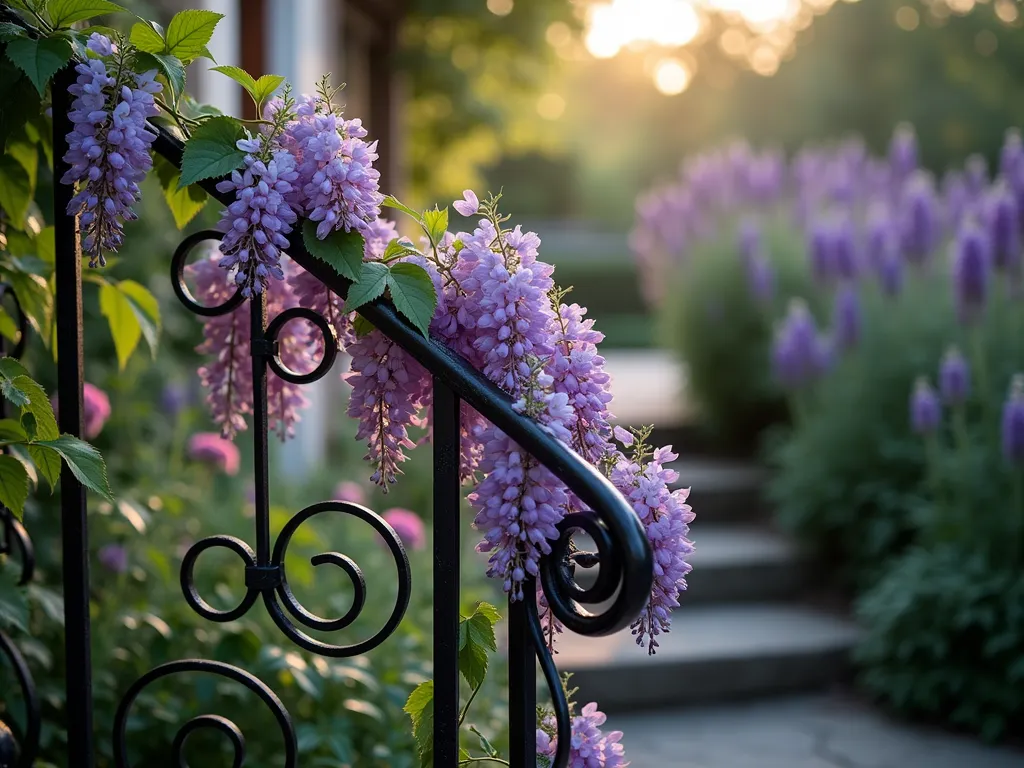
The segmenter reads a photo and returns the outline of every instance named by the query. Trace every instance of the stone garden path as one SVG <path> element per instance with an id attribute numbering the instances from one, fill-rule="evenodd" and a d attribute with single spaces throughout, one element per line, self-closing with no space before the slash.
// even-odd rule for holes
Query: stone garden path
<path id="1" fill-rule="evenodd" d="M 609 717 L 607 728 L 623 730 L 626 754 L 633 768 L 1023 768 L 1024 751 L 1010 747 L 992 747 L 971 739 L 941 731 L 899 723 L 848 698 L 836 695 L 774 700 L 704 709 L 667 711 Z"/>

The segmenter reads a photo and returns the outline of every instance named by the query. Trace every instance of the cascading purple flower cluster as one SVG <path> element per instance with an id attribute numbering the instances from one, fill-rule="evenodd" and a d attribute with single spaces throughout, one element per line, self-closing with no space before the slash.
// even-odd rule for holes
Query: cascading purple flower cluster
<path id="1" fill-rule="evenodd" d="M 232 312 L 207 319 L 204 329 L 204 340 L 196 349 L 211 359 L 199 369 L 200 382 L 207 391 L 206 398 L 214 423 L 218 425 L 224 438 L 232 440 L 238 432 L 246 429 L 245 416 L 252 412 L 253 392 L 251 349 L 251 325 L 248 305 L 243 305 Z M 300 412 L 307 402 L 300 386 L 280 379 L 271 371 L 268 375 L 267 391 L 269 424 L 283 440 L 292 433 Z M 195 281 L 197 301 L 206 306 L 222 305 L 235 294 L 238 285 L 221 266 L 223 259 L 221 252 L 216 252 L 188 267 L 188 275 Z M 308 352 L 312 345 L 308 323 L 288 323 L 288 332 L 280 337 L 279 353 L 282 363 L 290 369 L 300 373 L 312 368 Z M 283 279 L 267 285 L 267 311 L 274 315 L 296 305 L 297 299 Z"/>
<path id="2" fill-rule="evenodd" d="M 572 717 L 571 728 L 571 744 L 569 754 L 568 768 L 626 768 L 625 753 L 624 747 L 620 742 L 623 735 L 622 731 L 603 732 L 601 728 L 607 720 L 606 715 L 598 710 L 596 703 L 592 702 L 584 706 L 579 715 Z M 537 731 L 537 768 L 548 768 L 553 765 L 557 749 L 556 726 L 554 716 L 550 714 L 543 718 Z"/>
<path id="3" fill-rule="evenodd" d="M 649 452 L 649 446 L 644 444 L 645 434 L 641 433 L 638 440 L 620 428 L 616 428 L 616 436 L 628 447 L 632 447 L 632 458 L 620 456 L 609 477 L 618 490 L 626 497 L 643 524 L 654 552 L 655 576 L 651 596 L 644 610 L 631 627 L 638 646 L 647 647 L 650 655 L 655 654 L 659 644 L 656 637 L 669 631 L 672 611 L 679 606 L 679 593 L 686 589 L 686 575 L 692 570 L 685 558 L 695 550 L 689 538 L 689 524 L 695 518 L 691 508 L 686 502 L 690 489 L 671 489 L 679 478 L 679 473 L 667 466 L 679 457 L 668 446 Z"/>
<path id="4" fill-rule="evenodd" d="M 288 201 L 293 194 L 299 177 L 292 154 L 280 146 L 277 133 L 238 140 L 237 147 L 246 153 L 244 170 L 234 170 L 229 178 L 216 184 L 219 192 L 233 192 L 236 198 L 222 214 L 221 225 L 225 233 L 221 246 L 222 258 L 220 264 L 222 268 L 234 271 L 235 280 L 245 297 L 260 294 L 272 279 L 284 280 L 284 272 L 281 266 L 281 256 L 288 243 L 287 237 L 298 217 Z"/>
<path id="5" fill-rule="evenodd" d="M 137 219 L 132 207 L 140 198 L 139 185 L 153 165 L 149 149 L 156 135 L 146 127 L 146 119 L 159 113 L 153 97 L 162 90 L 154 70 L 139 74 L 132 71 L 129 51 L 122 51 L 105 36 L 93 32 L 86 47 L 96 57 L 76 65 L 77 80 L 68 90 L 74 97 L 69 115 L 74 129 L 67 135 L 68 149 L 63 159 L 70 166 L 61 179 L 63 184 L 78 184 L 78 191 L 69 203 L 67 213 L 78 216 L 84 235 L 82 246 L 91 267 L 106 265 L 105 252 L 116 252 L 123 242 L 123 222 Z"/>

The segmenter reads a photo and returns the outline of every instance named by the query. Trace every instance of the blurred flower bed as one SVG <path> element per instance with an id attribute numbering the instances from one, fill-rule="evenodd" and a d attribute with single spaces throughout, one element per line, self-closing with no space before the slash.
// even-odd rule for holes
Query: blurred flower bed
<path id="1" fill-rule="evenodd" d="M 1024 721 L 1024 377 L 1024 294 L 1021 236 L 1024 226 L 1024 149 L 1019 132 L 1010 131 L 992 174 L 978 155 L 938 179 L 918 166 L 916 134 L 903 125 L 893 135 L 887 157 L 872 157 L 859 140 L 802 149 L 791 157 L 737 143 L 687 160 L 677 181 L 640 199 L 632 239 L 648 299 L 660 308 L 673 343 L 690 370 L 691 393 L 725 447 L 759 442 L 774 471 L 769 489 L 780 523 L 803 541 L 855 595 L 857 613 L 866 633 L 857 653 L 864 689 L 900 711 L 942 720 L 992 738 L 1021 731 Z"/>
<path id="2" fill-rule="evenodd" d="M 109 334 L 89 331 L 105 324 L 95 295 L 87 295 L 85 420 L 88 434 L 106 458 L 117 505 L 89 497 L 92 639 L 97 760 L 99 768 L 113 765 L 111 730 L 119 699 L 139 677 L 161 663 L 188 658 L 210 659 L 242 667 L 264 681 L 279 695 L 296 725 L 300 753 L 308 765 L 417 766 L 417 751 L 404 703 L 415 686 L 431 677 L 431 560 L 429 552 L 431 461 L 408 462 L 403 483 L 385 497 L 369 483 L 354 420 L 340 415 L 327 470 L 303 478 L 276 475 L 271 482 L 271 529 L 275 534 L 299 510 L 324 498 L 359 502 L 382 514 L 403 539 L 413 568 L 412 595 L 404 621 L 387 641 L 366 655 L 332 660 L 300 650 L 279 632 L 260 601 L 234 622 L 216 623 L 201 618 L 185 603 L 179 579 L 182 560 L 191 545 L 207 536 L 226 535 L 254 544 L 251 445 L 247 433 L 235 444 L 221 439 L 209 422 L 196 373 L 202 324 L 177 304 L 166 276 L 170 253 L 184 235 L 175 229 L 158 193 L 146 195 L 139 223 L 148 237 L 130 237 L 113 269 L 120 276 L 142 280 L 160 300 L 164 323 L 159 352 L 152 361 L 136 356 L 119 372 Z M 44 711 L 40 767 L 65 764 L 67 756 L 63 723 L 64 689 L 59 495 L 37 493 L 27 503 L 25 523 L 36 547 L 36 577 L 27 592 L 13 587 L 21 570 L 16 558 L 0 558 L 0 628 L 12 636 L 31 666 Z M 357 621 L 335 633 L 310 633 L 327 642 L 346 645 L 370 638 L 387 622 L 399 585 L 392 555 L 373 529 L 355 519 L 322 514 L 296 530 L 286 560 L 289 583 L 302 606 L 323 617 L 344 616 L 352 602 L 352 584 L 341 568 L 313 567 L 310 557 L 333 549 L 354 559 L 365 576 L 367 601 Z M 245 736 L 246 765 L 269 768 L 283 764 L 284 742 L 271 712 L 247 688 L 207 674 L 172 675 L 146 688 L 134 704 L 126 735 L 132 765 L 162 765 L 167 761 L 176 732 L 190 717 L 216 713 L 235 721 Z M 220 547 L 200 554 L 194 570 L 198 594 L 219 611 L 236 607 L 245 595 L 243 561 Z M 470 718 L 497 749 L 507 749 L 504 667 L 500 664 L 475 699 Z M 192 765 L 230 764 L 231 741 L 205 728 L 190 736 L 184 752 Z M 480 600 L 501 603 L 480 567 L 466 566 L 462 592 L 465 614 Z M 55 391 L 54 365 L 36 339 L 25 354 L 49 392 Z M 16 695 L 5 702 L 13 721 L 22 722 L 21 703 L 10 667 L 0 663 L 0 689 Z M 212 223 L 202 215 L 189 231 Z M 467 541 L 466 560 L 478 557 Z"/>

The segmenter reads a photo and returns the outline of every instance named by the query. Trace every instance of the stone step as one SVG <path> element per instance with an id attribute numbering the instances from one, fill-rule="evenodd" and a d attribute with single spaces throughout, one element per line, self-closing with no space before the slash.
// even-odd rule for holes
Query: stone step
<path id="1" fill-rule="evenodd" d="M 769 511 L 764 498 L 764 485 L 767 478 L 767 471 L 755 463 L 683 456 L 671 466 L 680 474 L 678 486 L 691 488 L 688 501 L 697 516 L 697 522 L 714 523 L 763 520 L 767 518 Z"/>
<path id="2" fill-rule="evenodd" d="M 680 601 L 684 614 L 693 606 L 715 603 L 754 602 L 792 599 L 804 587 L 807 570 L 795 545 L 787 538 L 763 527 L 751 526 L 699 525 L 699 517 L 690 530 L 697 549 L 689 560 L 694 568 L 687 578 L 688 588 Z"/>
<path id="3" fill-rule="evenodd" d="M 597 701 L 605 711 L 621 711 L 692 705 L 730 699 L 748 698 L 790 691 L 821 689 L 847 676 L 849 652 L 859 633 L 855 625 L 840 617 L 795 604 L 746 604 L 695 608 L 676 612 L 673 631 L 659 638 L 660 647 L 653 657 L 637 646 L 628 630 L 601 639 L 565 634 L 559 644 L 556 660 L 561 670 L 573 673 L 572 686 L 579 686 L 578 701 Z"/>

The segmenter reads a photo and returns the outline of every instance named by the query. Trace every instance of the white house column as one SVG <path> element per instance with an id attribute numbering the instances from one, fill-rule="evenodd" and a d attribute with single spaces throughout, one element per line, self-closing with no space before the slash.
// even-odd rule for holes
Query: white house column
<path id="1" fill-rule="evenodd" d="M 225 64 L 239 66 L 241 62 L 240 15 L 243 11 L 243 0 L 201 0 L 201 9 L 222 13 L 224 17 L 219 23 L 208 46 L 217 63 L 204 58 L 199 59 L 190 66 L 190 82 L 195 84 L 194 93 L 199 101 L 216 107 L 228 115 L 241 116 L 242 105 L 241 98 L 242 92 L 238 85 L 222 74 L 210 71 L 211 67 Z"/>
<path id="2" fill-rule="evenodd" d="M 268 72 L 286 77 L 293 85 L 295 93 L 312 93 L 319 78 L 336 67 L 343 41 L 340 32 L 343 0 L 267 0 L 266 8 Z M 294 437 L 285 450 L 276 452 L 280 467 L 289 477 L 300 480 L 323 466 L 330 425 L 336 419 L 341 418 L 339 370 L 348 364 L 347 358 L 341 354 L 332 372 L 319 381 L 302 388 L 310 404 L 303 412 Z"/>

